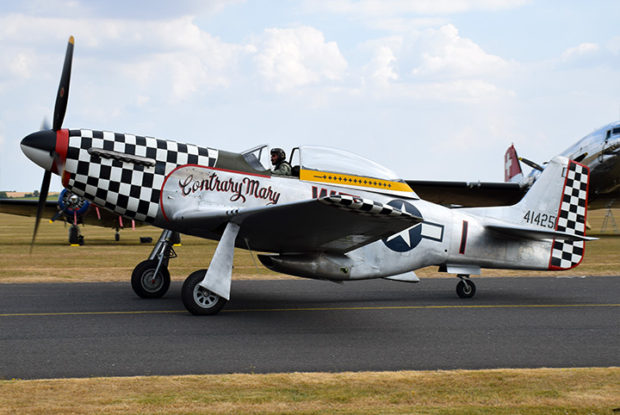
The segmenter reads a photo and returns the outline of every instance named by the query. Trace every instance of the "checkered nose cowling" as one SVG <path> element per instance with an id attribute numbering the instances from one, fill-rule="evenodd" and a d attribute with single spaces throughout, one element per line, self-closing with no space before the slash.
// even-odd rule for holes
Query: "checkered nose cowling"
<path id="1" fill-rule="evenodd" d="M 97 205 L 131 219 L 150 223 L 154 222 L 158 214 L 161 188 L 167 175 L 178 166 L 189 164 L 214 167 L 218 157 L 217 150 L 148 137 L 108 132 L 85 130 L 70 130 L 66 164 L 63 183 L 71 192 L 84 197 Z"/>
<path id="2" fill-rule="evenodd" d="M 576 235 L 585 236 L 587 203 L 588 181 L 589 171 L 587 167 L 572 161 L 570 161 L 568 166 L 561 204 L 559 209 L 556 230 Z M 584 253 L 585 241 L 576 241 L 554 240 L 551 254 L 550 269 L 569 269 L 578 265 L 582 260 Z"/>

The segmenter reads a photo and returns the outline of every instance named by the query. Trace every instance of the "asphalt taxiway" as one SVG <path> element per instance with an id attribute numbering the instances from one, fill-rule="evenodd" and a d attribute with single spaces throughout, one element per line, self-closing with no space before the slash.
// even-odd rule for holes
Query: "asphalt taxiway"
<path id="1" fill-rule="evenodd" d="M 327 282 L 303 280 L 259 281 L 233 281 L 232 299 L 218 316 L 193 317 L 185 311 L 180 299 L 180 283 L 173 283 L 167 296 L 158 300 L 144 300 L 134 296 L 129 283 L 39 284 L 0 284 L 0 378 L 35 378 L 265 372 L 457 369 L 548 367 L 620 366 L 620 277 L 554 278 L 504 278 L 475 278 L 478 290 L 475 299 L 459 300 L 454 291 L 456 279 L 425 279 L 419 284 L 407 284 L 381 280 L 353 282 L 340 285 Z"/>

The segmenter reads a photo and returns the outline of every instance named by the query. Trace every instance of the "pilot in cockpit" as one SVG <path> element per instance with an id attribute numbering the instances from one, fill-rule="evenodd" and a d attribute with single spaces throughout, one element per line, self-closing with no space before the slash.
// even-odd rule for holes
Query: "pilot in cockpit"
<path id="1" fill-rule="evenodd" d="M 283 149 L 279 148 L 273 148 L 270 153 L 271 155 L 271 162 L 274 167 L 272 171 L 273 174 L 291 176 L 292 172 L 290 164 L 286 160 L 286 155 Z"/>

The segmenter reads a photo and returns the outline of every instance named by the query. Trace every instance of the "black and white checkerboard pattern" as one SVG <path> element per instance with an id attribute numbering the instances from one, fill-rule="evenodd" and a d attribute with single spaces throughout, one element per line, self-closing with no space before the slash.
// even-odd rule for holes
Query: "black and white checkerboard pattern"
<path id="1" fill-rule="evenodd" d="M 345 195 L 333 195 L 325 197 L 319 199 L 319 201 L 325 204 L 332 205 L 344 210 L 354 211 L 359 214 L 373 216 L 399 216 L 414 217 L 409 213 L 393 207 L 389 205 L 367 199 Z"/>
<path id="2" fill-rule="evenodd" d="M 65 170 L 69 175 L 68 186 L 69 190 L 92 201 L 97 205 L 132 219 L 152 223 L 157 215 L 161 189 L 166 176 L 176 167 L 187 164 L 194 164 L 203 166 L 214 167 L 218 158 L 218 150 L 154 138 L 109 132 L 86 130 L 70 130 L 69 141 Z M 141 156 L 155 161 L 154 167 L 108 158 L 99 157 L 88 153 L 89 148 L 102 149 L 130 155 Z"/>
<path id="3" fill-rule="evenodd" d="M 585 232 L 586 213 L 588 182 L 588 168 L 571 160 L 568 167 L 566 180 L 563 192 L 563 196 L 558 215 L 556 230 L 562 232 L 584 236 Z M 554 240 L 552 250 L 550 266 L 551 269 L 568 269 L 577 265 L 581 262 L 584 252 L 585 241 L 574 241 Z"/>

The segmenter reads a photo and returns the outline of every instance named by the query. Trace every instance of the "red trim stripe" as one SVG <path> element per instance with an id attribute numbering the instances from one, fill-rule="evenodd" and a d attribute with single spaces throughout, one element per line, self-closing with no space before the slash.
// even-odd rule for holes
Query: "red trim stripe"
<path id="1" fill-rule="evenodd" d="M 64 129 L 62 130 L 58 130 L 56 135 L 56 139 L 55 152 L 58 157 L 54 159 L 52 170 L 61 175 L 62 175 L 64 168 L 64 164 L 66 163 L 66 159 L 68 150 L 69 140 L 69 130 Z"/>

